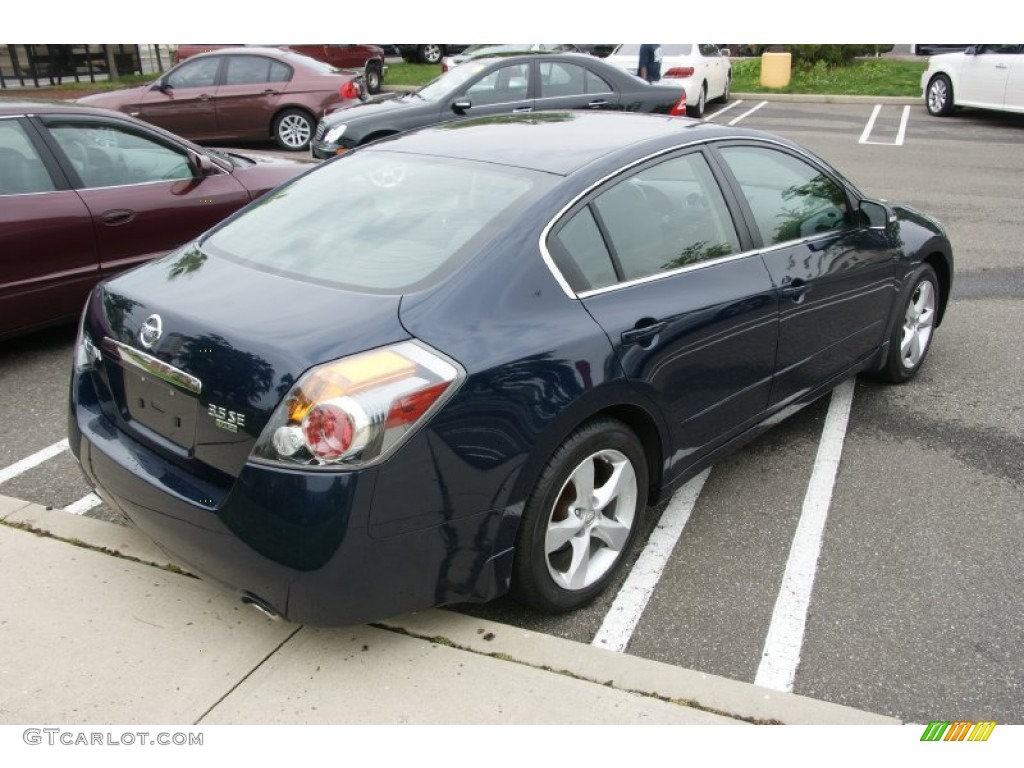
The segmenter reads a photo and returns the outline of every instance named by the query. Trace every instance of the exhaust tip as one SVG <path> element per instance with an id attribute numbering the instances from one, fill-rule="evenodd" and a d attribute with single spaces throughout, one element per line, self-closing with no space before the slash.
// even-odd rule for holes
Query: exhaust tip
<path id="1" fill-rule="evenodd" d="M 266 617 L 272 620 L 277 621 L 281 620 L 281 616 L 279 612 L 271 606 L 268 602 L 257 596 L 250 594 L 246 594 L 241 598 L 242 603 L 250 606 L 255 609 Z"/>

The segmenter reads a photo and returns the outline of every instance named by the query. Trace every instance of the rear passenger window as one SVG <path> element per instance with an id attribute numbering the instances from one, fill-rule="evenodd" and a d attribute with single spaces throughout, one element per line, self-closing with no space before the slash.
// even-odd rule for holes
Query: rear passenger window
<path id="1" fill-rule="evenodd" d="M 740 251 L 739 241 L 723 197 L 706 161 L 701 153 L 691 153 L 650 167 L 609 189 L 594 201 L 597 218 L 609 239 L 613 255 L 618 261 L 625 280 L 633 280 L 723 257 Z"/>
<path id="2" fill-rule="evenodd" d="M 604 190 L 560 228 L 549 241 L 549 248 L 564 277 L 574 290 L 582 292 L 675 270 L 733 254 L 740 250 L 740 244 L 725 201 L 704 157 L 698 152 L 671 159 L 646 169 Z"/>
<path id="3" fill-rule="evenodd" d="M 0 120 L 0 195 L 16 195 L 51 191 L 55 189 L 53 182 L 41 158 L 20 124 L 14 120 Z"/>

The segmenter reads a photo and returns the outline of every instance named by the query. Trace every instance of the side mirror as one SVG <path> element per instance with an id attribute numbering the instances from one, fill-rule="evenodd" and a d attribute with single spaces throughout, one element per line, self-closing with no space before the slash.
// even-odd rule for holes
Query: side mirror
<path id="1" fill-rule="evenodd" d="M 859 209 L 862 219 L 870 229 L 887 230 L 890 226 L 896 222 L 896 216 L 890 208 L 882 203 L 871 200 L 862 200 L 859 205 Z"/>
<path id="2" fill-rule="evenodd" d="M 452 110 L 459 114 L 463 114 L 472 107 L 471 99 L 463 97 L 465 98 L 457 99 L 452 105 Z"/>
<path id="3" fill-rule="evenodd" d="M 731 50 L 728 48 L 721 48 L 720 50 L 720 54 L 724 57 L 731 57 Z"/>
<path id="4" fill-rule="evenodd" d="M 964 51 L 966 55 L 974 56 L 982 54 L 983 49 L 984 45 L 969 45 Z"/>
<path id="5" fill-rule="evenodd" d="M 171 86 L 166 78 L 161 78 L 152 86 L 152 90 L 157 90 L 164 93 L 173 90 L 172 86 Z"/>
<path id="6" fill-rule="evenodd" d="M 188 150 L 188 162 L 193 171 L 194 175 L 198 178 L 203 178 L 211 174 L 214 168 L 214 165 L 208 156 L 191 150 Z"/>

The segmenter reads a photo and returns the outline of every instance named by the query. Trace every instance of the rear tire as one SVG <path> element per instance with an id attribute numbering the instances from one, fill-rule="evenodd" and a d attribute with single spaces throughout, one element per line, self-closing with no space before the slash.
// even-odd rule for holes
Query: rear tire
<path id="1" fill-rule="evenodd" d="M 379 63 L 374 62 L 366 65 L 364 72 L 364 79 L 366 84 L 367 92 L 371 94 L 376 94 L 380 92 L 383 80 L 382 68 Z"/>
<path id="2" fill-rule="evenodd" d="M 539 610 L 554 612 L 570 611 L 587 603 L 603 591 L 621 567 L 634 542 L 647 501 L 648 472 L 644 450 L 636 435 L 620 422 L 602 417 L 580 427 L 558 448 L 548 462 L 526 504 L 516 542 L 510 595 L 521 602 Z"/>
<path id="3" fill-rule="evenodd" d="M 707 83 L 702 83 L 700 93 L 696 104 L 687 106 L 687 115 L 693 118 L 700 118 L 704 115 L 707 99 Z"/>

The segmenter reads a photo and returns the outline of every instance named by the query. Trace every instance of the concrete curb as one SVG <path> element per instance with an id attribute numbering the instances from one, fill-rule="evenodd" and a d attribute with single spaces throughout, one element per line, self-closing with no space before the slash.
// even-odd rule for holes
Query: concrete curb
<path id="1" fill-rule="evenodd" d="M 899 724 L 900 720 L 793 694 L 775 692 L 744 683 L 602 649 L 444 610 L 432 610 L 391 619 L 368 627 L 352 628 L 352 632 L 393 633 L 408 637 L 410 643 L 400 644 L 407 671 L 418 669 L 411 659 L 440 658 L 422 650 L 424 642 L 430 647 L 441 646 L 457 657 L 444 654 L 450 665 L 456 657 L 479 671 L 490 669 L 507 681 L 522 680 L 534 689 L 539 685 L 555 690 L 579 690 L 579 695 L 608 696 L 609 705 L 621 712 L 625 702 L 634 701 L 646 717 L 665 717 L 682 722 L 710 722 L 808 724 Z M 3 524 L 117 558 L 126 559 L 179 574 L 190 575 L 133 527 L 121 526 L 44 507 L 10 497 L 0 496 L 0 518 Z M 283 673 L 309 662 L 304 656 L 293 653 L 278 663 Z M 417 674 L 416 686 L 436 677 L 439 672 L 430 665 Z M 227 717 L 245 717 L 250 708 L 238 701 Z M 308 628 L 303 633 L 325 633 L 334 645 L 338 641 L 330 632 Z M 519 666 L 488 667 L 495 660 Z M 323 693 L 313 689 L 309 695 L 314 700 Z M 633 716 L 622 715 L 623 723 Z M 282 628 L 299 627 L 285 623 Z"/>

